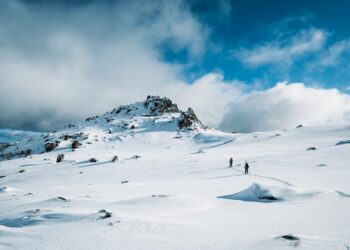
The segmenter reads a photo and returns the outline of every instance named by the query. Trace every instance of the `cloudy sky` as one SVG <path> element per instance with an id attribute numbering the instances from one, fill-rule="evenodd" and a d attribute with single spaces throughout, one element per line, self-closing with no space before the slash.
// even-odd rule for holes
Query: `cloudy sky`
<path id="1" fill-rule="evenodd" d="M 119 105 L 144 100 L 148 94 L 169 96 L 183 108 L 191 106 L 205 123 L 224 130 L 245 132 L 291 128 L 300 123 L 307 125 L 321 125 L 335 123 L 350 122 L 350 21 L 349 17 L 350 1 L 338 0 L 333 3 L 327 0 L 294 1 L 255 0 L 215 1 L 154 0 L 88 1 L 1 0 L 0 5 L 0 128 L 9 128 L 44 131 L 56 129 L 67 123 L 78 121 L 88 116 L 106 112 Z"/>

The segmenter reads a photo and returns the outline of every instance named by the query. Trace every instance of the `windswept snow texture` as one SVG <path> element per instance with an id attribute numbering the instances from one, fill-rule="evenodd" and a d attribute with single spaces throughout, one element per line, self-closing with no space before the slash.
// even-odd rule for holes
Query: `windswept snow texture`
<path id="1" fill-rule="evenodd" d="M 349 149 L 348 145 L 336 146 L 337 142 L 349 139 L 350 126 L 305 127 L 284 131 L 238 134 L 224 133 L 206 128 L 195 120 L 190 127 L 179 130 L 178 123 L 181 112 L 171 106 L 164 112 L 152 111 L 139 102 L 116 113 L 117 109 L 102 116 L 91 118 L 81 123 L 68 126 L 57 132 L 24 140 L 4 149 L 10 159 L 4 158 L 0 162 L 0 249 L 269 249 L 350 249 L 350 184 Z M 244 175 L 243 168 L 245 159 L 250 164 L 249 175 Z M 58 144 L 51 151 L 45 152 L 45 143 Z M 65 154 L 63 162 L 56 163 L 57 154 Z M 32 150 L 30 155 L 14 154 L 28 149 Z M 72 145 L 76 139 L 80 145 L 73 152 Z M 233 167 L 229 168 L 229 157 L 234 158 Z M 312 152 L 304 150 L 312 146 L 318 149 Z M 111 161 L 117 155 L 118 160 Z"/>

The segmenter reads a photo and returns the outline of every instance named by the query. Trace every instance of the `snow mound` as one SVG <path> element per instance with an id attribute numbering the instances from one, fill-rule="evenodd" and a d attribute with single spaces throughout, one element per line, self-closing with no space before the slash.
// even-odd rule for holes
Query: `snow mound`
<path id="1" fill-rule="evenodd" d="M 217 197 L 220 198 L 234 200 L 238 200 L 250 202 L 271 202 L 302 199 L 312 198 L 321 194 L 323 192 L 311 191 L 304 191 L 296 189 L 292 187 L 274 186 L 263 184 L 253 183 L 250 187 L 237 193 L 228 195 L 221 196 Z"/>
<path id="2" fill-rule="evenodd" d="M 83 221 L 95 221 L 112 217 L 112 213 L 107 211 L 103 209 L 96 213 L 86 214 L 74 214 L 55 212 L 51 212 L 51 209 L 47 210 L 35 209 L 12 214 L 5 217 L 0 218 L 0 225 L 11 228 L 16 228 L 23 227 L 34 226 L 42 224 L 46 224 L 69 223 Z"/>
<path id="3" fill-rule="evenodd" d="M 0 219 L 0 225 L 8 227 L 22 227 L 33 226 L 45 223 L 71 222 L 76 221 L 83 219 L 83 216 L 67 214 L 59 213 L 40 213 L 40 211 L 27 211 L 12 217 L 8 218 L 4 218 Z"/>
<path id="4" fill-rule="evenodd" d="M 245 248 L 243 249 L 262 249 L 266 250 L 289 249 L 305 249 L 309 250 L 334 249 L 342 249 L 346 250 L 350 248 L 346 243 L 341 240 L 335 239 L 316 236 L 310 235 L 300 235 L 296 236 L 291 234 L 286 234 L 288 235 L 283 235 L 276 237 L 273 239 L 259 242 Z"/>
<path id="5" fill-rule="evenodd" d="M 341 140 L 343 141 L 339 141 L 339 142 L 335 144 L 337 146 L 346 144 L 350 144 L 350 140 Z"/>

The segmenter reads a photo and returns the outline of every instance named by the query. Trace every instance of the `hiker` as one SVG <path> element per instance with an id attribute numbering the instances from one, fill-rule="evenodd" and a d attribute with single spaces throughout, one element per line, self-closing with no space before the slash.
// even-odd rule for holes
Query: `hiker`
<path id="1" fill-rule="evenodd" d="M 232 156 L 229 160 L 229 168 L 231 168 L 233 163 L 233 159 Z"/>
<path id="2" fill-rule="evenodd" d="M 248 165 L 247 161 L 245 161 L 244 170 L 245 170 L 245 174 L 248 174 L 249 169 L 249 165 Z"/>

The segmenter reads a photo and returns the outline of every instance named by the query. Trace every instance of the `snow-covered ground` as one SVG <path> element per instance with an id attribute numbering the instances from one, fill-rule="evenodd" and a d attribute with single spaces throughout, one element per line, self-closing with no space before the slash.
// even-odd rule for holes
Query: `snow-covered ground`
<path id="1" fill-rule="evenodd" d="M 20 140 L 27 137 L 31 137 L 39 135 L 41 133 L 29 131 L 16 130 L 8 129 L 0 129 L 0 144 L 3 143 L 12 143 L 12 142 Z"/>
<path id="2" fill-rule="evenodd" d="M 6 150 L 31 149 L 31 156 L 0 161 L 0 249 L 295 249 L 350 249 L 350 144 L 345 142 L 350 139 L 350 125 L 337 125 L 322 127 L 303 127 L 282 131 L 245 134 L 231 134 L 205 128 L 196 123 L 193 129 L 176 129 L 181 113 L 177 112 L 161 114 L 157 116 L 141 116 L 147 111 L 142 108 L 143 104 L 137 104 L 138 111 L 112 112 L 48 135 L 24 140 Z M 40 153 L 45 150 L 43 142 L 52 142 L 60 139 L 59 145 L 50 152 Z M 250 165 L 250 174 L 245 176 L 242 172 L 245 159 Z M 75 139 L 83 144 L 72 152 L 71 145 Z M 56 164 L 57 154 L 65 154 L 64 161 Z M 231 155 L 234 159 L 233 168 L 228 168 L 228 161 Z M 77 138 L 63 138 L 82 132 Z M 112 158 L 117 155 L 119 160 L 112 162 Z M 89 162 L 90 158 L 96 158 L 97 162 Z"/>

